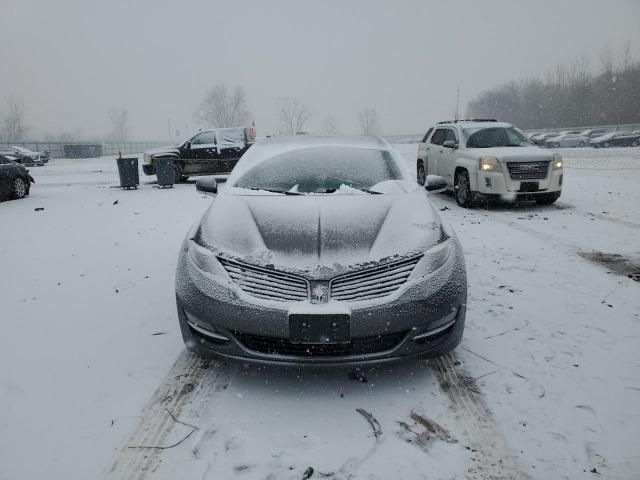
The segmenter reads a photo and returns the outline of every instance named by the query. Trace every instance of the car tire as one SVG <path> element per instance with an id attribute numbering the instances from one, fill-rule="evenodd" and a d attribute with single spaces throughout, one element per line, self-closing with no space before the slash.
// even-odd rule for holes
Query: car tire
<path id="1" fill-rule="evenodd" d="M 182 182 L 184 177 L 182 173 L 183 169 L 180 163 L 178 162 L 174 162 L 174 183 L 180 183 Z"/>
<path id="2" fill-rule="evenodd" d="M 586 145 L 587 144 L 583 141 L 582 140 L 579 144 L 579 147 L 585 147 Z"/>
<path id="3" fill-rule="evenodd" d="M 605 142 L 601 145 L 605 148 L 609 148 L 610 147 L 610 143 L 609 142 Z"/>
<path id="4" fill-rule="evenodd" d="M 417 171 L 417 181 L 419 185 L 424 186 L 426 182 L 426 171 L 424 163 L 421 161 L 418 162 Z"/>
<path id="5" fill-rule="evenodd" d="M 474 203 L 474 196 L 470 186 L 470 181 L 468 172 L 465 170 L 460 170 L 455 173 L 454 190 L 455 198 L 458 205 L 464 208 L 471 208 Z"/>
<path id="6" fill-rule="evenodd" d="M 634 140 L 631 145 L 631 146 L 636 147 L 640 144 L 639 143 L 638 140 Z"/>
<path id="7" fill-rule="evenodd" d="M 552 192 L 554 193 L 549 193 L 536 195 L 535 200 L 537 204 L 542 205 L 550 205 L 556 202 L 562 193 L 558 192 Z"/>
<path id="8" fill-rule="evenodd" d="M 560 148 L 560 144 L 556 142 L 557 143 L 553 143 L 552 145 L 552 148 Z"/>
<path id="9" fill-rule="evenodd" d="M 19 177 L 14 179 L 12 193 L 14 199 L 20 199 L 24 198 L 27 193 L 27 186 L 23 178 Z"/>

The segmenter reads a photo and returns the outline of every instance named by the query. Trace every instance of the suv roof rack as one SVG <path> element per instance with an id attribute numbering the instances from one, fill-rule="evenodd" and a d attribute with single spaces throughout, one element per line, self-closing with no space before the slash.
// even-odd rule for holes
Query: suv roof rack
<path id="1" fill-rule="evenodd" d="M 451 120 L 438 122 L 438 124 L 446 124 L 464 122 L 497 122 L 497 120 L 495 119 L 483 118 L 473 118 L 471 119 L 467 119 Z"/>

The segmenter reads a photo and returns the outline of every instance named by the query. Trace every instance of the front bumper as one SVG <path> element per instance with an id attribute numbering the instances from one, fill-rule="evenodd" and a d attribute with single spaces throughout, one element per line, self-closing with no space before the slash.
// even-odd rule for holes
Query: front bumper
<path id="1" fill-rule="evenodd" d="M 183 247 L 181 251 L 176 274 L 176 295 L 178 314 L 182 335 L 187 347 L 206 355 L 268 363 L 341 364 L 360 364 L 384 362 L 416 356 L 437 356 L 452 351 L 461 341 L 465 322 L 467 289 L 465 266 L 459 245 L 444 265 L 427 277 L 409 281 L 386 303 L 360 303 L 338 302 L 350 309 L 351 343 L 324 346 L 289 343 L 289 303 L 251 301 L 250 297 L 233 284 L 204 273 L 195 266 Z"/>

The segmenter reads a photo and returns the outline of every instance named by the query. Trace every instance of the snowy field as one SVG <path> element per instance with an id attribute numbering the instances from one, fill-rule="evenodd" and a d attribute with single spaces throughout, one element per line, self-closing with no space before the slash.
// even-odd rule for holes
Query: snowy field
<path id="1" fill-rule="evenodd" d="M 37 181 L 27 199 L 0 203 L 0 304 L 0 480 L 73 479 L 314 479 L 638 479 L 640 468 L 640 283 L 628 277 L 640 257 L 640 148 L 565 150 L 565 188 L 559 201 L 551 207 L 500 205 L 474 210 L 460 209 L 450 195 L 435 195 L 432 200 L 457 231 L 465 251 L 470 285 L 465 340 L 453 355 L 432 362 L 420 361 L 355 371 L 348 368 L 319 369 L 269 368 L 199 359 L 184 351 L 175 309 L 173 276 L 179 243 L 212 200 L 196 193 L 193 183 L 159 190 L 145 176 L 138 191 L 119 191 L 114 158 L 52 161 L 49 166 L 30 169 Z M 415 170 L 416 145 L 397 146 Z"/>

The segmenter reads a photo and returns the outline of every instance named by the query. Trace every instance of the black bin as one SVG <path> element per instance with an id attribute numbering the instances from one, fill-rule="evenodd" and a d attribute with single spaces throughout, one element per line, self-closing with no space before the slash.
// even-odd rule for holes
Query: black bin
<path id="1" fill-rule="evenodd" d="M 132 188 L 137 189 L 139 182 L 138 160 L 137 157 L 126 157 L 124 158 L 118 158 L 117 161 L 118 170 L 120 181 L 120 186 L 124 189 L 130 189 Z"/>
<path id="2" fill-rule="evenodd" d="M 172 187 L 175 183 L 175 178 L 176 176 L 175 171 L 174 160 L 171 158 L 157 158 L 153 160 L 157 178 L 157 182 L 160 187 Z"/>

